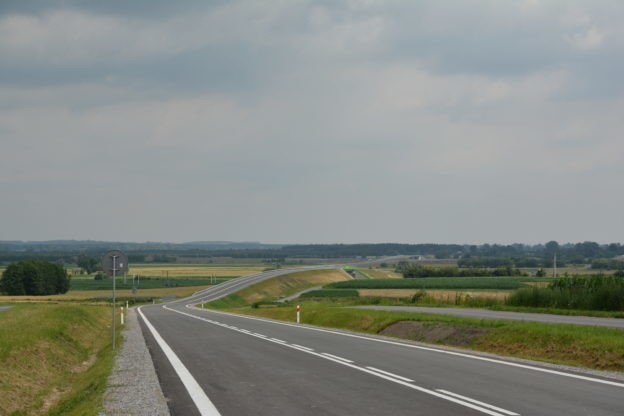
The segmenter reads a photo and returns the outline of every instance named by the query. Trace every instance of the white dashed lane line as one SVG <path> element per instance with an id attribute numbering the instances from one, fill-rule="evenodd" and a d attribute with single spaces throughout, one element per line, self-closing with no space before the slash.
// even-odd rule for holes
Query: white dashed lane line
<path id="1" fill-rule="evenodd" d="M 472 398 L 440 389 L 434 390 L 419 386 L 414 384 L 414 381 L 406 377 L 373 367 L 369 366 L 360 366 L 354 363 L 354 361 L 328 353 L 318 353 L 312 348 L 296 344 L 292 344 L 282 340 L 269 337 L 265 335 L 228 325 L 192 314 L 180 311 L 163 306 L 163 308 L 186 316 L 226 328 L 270 342 L 287 347 L 325 359 L 375 376 L 404 386 L 457 404 L 480 412 L 492 416 L 520 416 L 519 414 Z"/>

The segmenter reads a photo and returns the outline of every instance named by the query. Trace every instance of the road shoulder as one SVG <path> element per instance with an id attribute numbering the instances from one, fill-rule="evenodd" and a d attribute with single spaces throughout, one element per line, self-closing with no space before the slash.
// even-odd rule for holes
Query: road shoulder
<path id="1" fill-rule="evenodd" d="M 104 411 L 99 416 L 114 416 L 129 415 L 134 416 L 145 415 L 166 416 L 170 415 L 166 400 L 162 392 L 151 357 L 146 345 L 134 308 L 130 308 L 126 320 L 126 325 L 123 332 L 124 342 L 116 357 L 113 371 L 108 380 L 108 385 L 104 400 Z"/>

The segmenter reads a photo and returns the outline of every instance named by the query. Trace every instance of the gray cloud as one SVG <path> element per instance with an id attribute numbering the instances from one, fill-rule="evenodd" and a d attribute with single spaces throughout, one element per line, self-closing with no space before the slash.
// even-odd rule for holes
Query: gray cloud
<path id="1" fill-rule="evenodd" d="M 374 241 L 437 242 L 618 240 L 623 231 L 617 208 L 624 200 L 616 191 L 622 176 L 622 52 L 621 5 L 616 2 L 460 2 L 456 3 L 359 1 L 292 3 L 270 2 L 149 2 L 3 2 L 0 12 L 0 180 L 0 193 L 4 196 L 0 226 L 6 239 L 82 238 L 124 240 L 259 240 L 272 242 Z"/>

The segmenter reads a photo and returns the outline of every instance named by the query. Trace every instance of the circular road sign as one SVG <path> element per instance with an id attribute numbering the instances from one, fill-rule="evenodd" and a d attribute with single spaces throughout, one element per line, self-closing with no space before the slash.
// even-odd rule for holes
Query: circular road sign
<path id="1" fill-rule="evenodd" d="M 128 258 L 122 251 L 118 250 L 111 250 L 106 253 L 102 258 L 102 267 L 104 272 L 111 276 L 115 274 L 116 275 L 122 274 L 128 272 Z"/>

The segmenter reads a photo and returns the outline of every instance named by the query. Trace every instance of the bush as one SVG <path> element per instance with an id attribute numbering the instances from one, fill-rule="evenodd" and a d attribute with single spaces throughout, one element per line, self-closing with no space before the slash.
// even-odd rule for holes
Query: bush
<path id="1" fill-rule="evenodd" d="M 569 309 L 597 310 L 620 311 L 624 310 L 624 276 L 616 275 L 607 276 L 601 275 L 586 277 L 579 276 L 559 278 L 555 280 L 545 288 L 527 288 L 519 289 L 507 299 L 507 304 L 514 306 L 524 306 Z"/>
<path id="2" fill-rule="evenodd" d="M 446 277 L 492 277 L 515 276 L 525 276 L 526 274 L 517 269 L 510 267 L 501 267 L 493 269 L 481 269 L 475 268 L 465 269 L 454 267 L 427 267 L 416 264 L 407 264 L 397 268 L 397 272 L 401 272 L 404 278 Z"/>
<path id="3" fill-rule="evenodd" d="M 359 297 L 359 293 L 357 290 L 343 289 L 324 289 L 322 290 L 317 290 L 306 292 L 301 294 L 300 298 L 329 298 L 352 297 Z"/>
<path id="4" fill-rule="evenodd" d="M 106 277 L 106 275 L 102 272 L 97 272 L 94 277 L 94 280 L 104 280 Z"/>
<path id="5" fill-rule="evenodd" d="M 70 280 L 66 270 L 62 267 L 56 264 L 44 261 L 31 260 L 18 262 L 9 265 L 3 273 L 0 282 L 0 291 L 12 296 L 27 295 L 47 295 L 65 293 L 69 290 Z"/>

